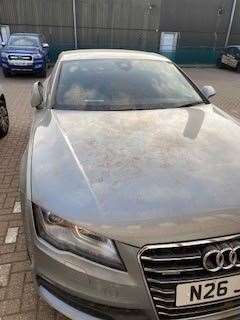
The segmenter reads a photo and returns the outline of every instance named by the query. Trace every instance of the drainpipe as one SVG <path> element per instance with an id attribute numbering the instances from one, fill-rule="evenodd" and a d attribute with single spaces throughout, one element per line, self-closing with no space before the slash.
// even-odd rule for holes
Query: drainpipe
<path id="1" fill-rule="evenodd" d="M 78 45 L 77 30 L 77 25 L 76 10 L 76 0 L 72 0 L 73 15 L 73 19 L 74 35 L 74 45 L 75 49 L 78 49 Z"/>
<path id="2" fill-rule="evenodd" d="M 227 34 L 225 43 L 225 47 L 229 46 L 228 45 L 229 40 L 232 28 L 233 21 L 235 13 L 236 6 L 237 0 L 233 0 L 233 4 L 232 9 L 230 20 Z"/>

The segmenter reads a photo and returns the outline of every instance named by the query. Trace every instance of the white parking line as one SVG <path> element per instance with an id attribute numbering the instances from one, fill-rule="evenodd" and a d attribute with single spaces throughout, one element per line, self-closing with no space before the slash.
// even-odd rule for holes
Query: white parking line
<path id="1" fill-rule="evenodd" d="M 21 213 L 21 203 L 19 202 L 15 202 L 14 209 L 13 208 L 13 213 Z"/>
<path id="2" fill-rule="evenodd" d="M 17 239 L 19 227 L 11 227 L 13 228 L 9 228 L 7 232 L 7 234 L 5 240 L 5 244 L 8 244 L 15 243 Z"/>
<path id="3" fill-rule="evenodd" d="M 6 264 L 4 265 L 0 265 L 0 287 L 5 286 L 7 286 L 8 282 L 8 279 L 10 271 L 11 266 L 10 264 Z"/>

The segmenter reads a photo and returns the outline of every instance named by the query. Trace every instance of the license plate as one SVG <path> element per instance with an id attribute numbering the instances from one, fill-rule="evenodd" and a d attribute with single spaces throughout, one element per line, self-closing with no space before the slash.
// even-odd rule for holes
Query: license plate
<path id="1" fill-rule="evenodd" d="M 228 58 L 224 55 L 223 54 L 221 61 L 222 63 L 227 64 L 228 64 Z"/>
<path id="2" fill-rule="evenodd" d="M 194 282 L 182 284 L 178 285 L 176 289 L 176 306 L 178 307 L 185 306 L 189 305 L 202 304 L 235 297 L 240 296 L 240 275 L 236 275 L 238 276 L 234 276 L 212 280 L 198 282 Z"/>
<path id="3" fill-rule="evenodd" d="M 12 60 L 9 62 L 11 65 L 20 66 L 27 66 L 32 64 L 32 62 L 30 61 L 16 60 Z"/>

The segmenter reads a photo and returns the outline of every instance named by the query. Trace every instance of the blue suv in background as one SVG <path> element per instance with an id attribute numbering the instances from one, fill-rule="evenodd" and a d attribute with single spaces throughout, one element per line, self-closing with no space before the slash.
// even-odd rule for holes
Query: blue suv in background
<path id="1" fill-rule="evenodd" d="M 44 36 L 40 34 L 32 33 L 12 33 L 7 43 L 8 44 L 2 43 L 3 47 L 1 51 L 1 61 L 3 72 L 6 77 L 10 76 L 14 73 L 21 73 L 25 72 L 37 74 L 42 77 L 46 77 L 47 69 L 47 65 L 49 61 L 48 52 L 49 54 L 49 45 L 47 44 Z"/>

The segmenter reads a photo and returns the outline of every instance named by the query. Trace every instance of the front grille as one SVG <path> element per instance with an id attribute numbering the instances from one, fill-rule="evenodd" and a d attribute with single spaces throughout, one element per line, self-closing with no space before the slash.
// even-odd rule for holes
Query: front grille
<path id="1" fill-rule="evenodd" d="M 19 60 L 32 61 L 32 56 L 28 55 L 24 56 L 26 55 L 9 55 L 9 60 Z"/>
<path id="2" fill-rule="evenodd" d="M 150 296 L 156 312 L 160 320 L 172 320 L 196 318 L 206 315 L 219 315 L 229 310 L 240 312 L 240 297 L 239 297 L 201 304 L 181 307 L 176 307 L 176 287 L 180 284 L 190 282 L 195 282 L 220 278 L 240 274 L 240 269 L 236 267 L 230 270 L 219 271 L 214 273 L 208 271 L 204 269 L 202 261 L 203 253 L 209 245 L 213 245 L 220 246 L 224 244 L 231 245 L 237 241 L 240 241 L 240 235 L 233 236 L 215 239 L 166 245 L 157 245 L 147 246 L 140 251 L 139 256 L 139 260 L 141 267 Z"/>

